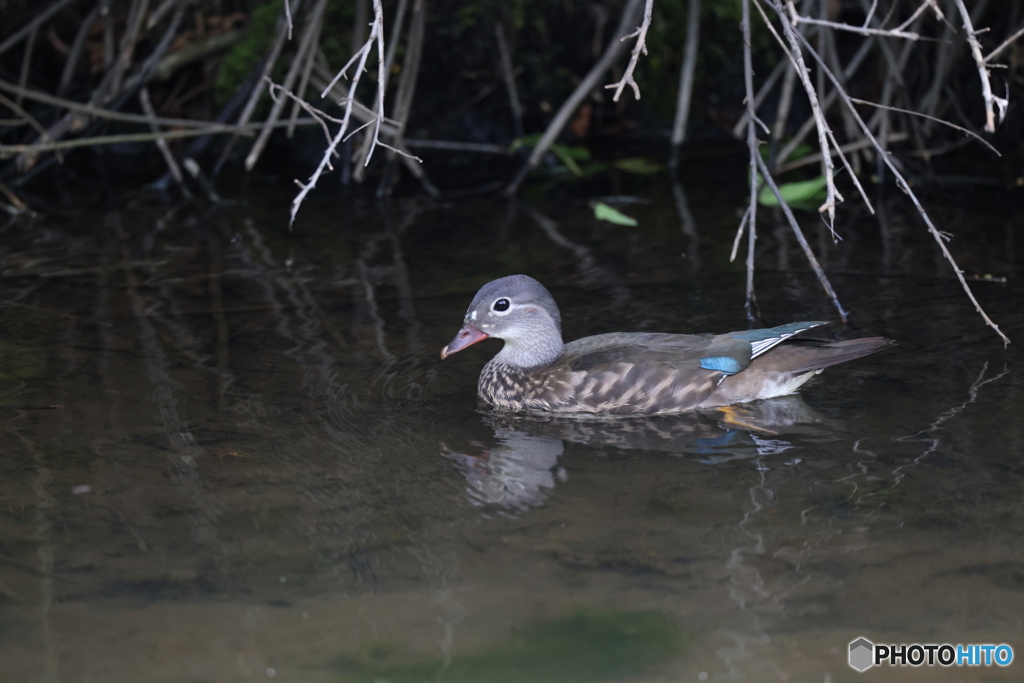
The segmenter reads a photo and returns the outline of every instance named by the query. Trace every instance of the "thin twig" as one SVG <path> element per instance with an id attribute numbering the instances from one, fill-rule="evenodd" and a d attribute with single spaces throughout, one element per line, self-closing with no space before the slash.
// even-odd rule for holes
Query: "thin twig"
<path id="1" fill-rule="evenodd" d="M 239 125 L 248 124 L 262 95 L 265 84 L 276 64 L 289 33 L 289 24 L 283 15 L 278 18 L 275 39 L 267 56 L 260 73 L 254 85 L 247 101 L 237 121 Z M 215 171 L 220 168 L 231 153 L 235 139 L 231 139 L 225 146 L 215 166 Z M 303 0 L 295 0 L 295 11 L 299 10 Z"/>
<path id="2" fill-rule="evenodd" d="M 384 108 L 384 102 L 387 85 L 387 73 L 385 69 L 385 57 L 383 11 L 381 0 L 373 0 L 374 11 L 375 15 L 374 22 L 376 33 L 376 39 L 378 62 L 377 117 L 374 128 L 374 144 L 380 144 L 379 139 L 381 124 L 385 117 Z M 373 151 L 372 145 L 364 165 L 368 165 Z"/>
<path id="3" fill-rule="evenodd" d="M 799 41 L 804 39 L 787 20 L 785 8 L 781 5 L 781 0 L 767 0 L 779 16 L 783 30 L 790 47 L 789 55 L 803 84 L 816 121 L 819 143 L 822 153 L 823 174 L 826 180 L 826 201 L 818 210 L 826 215 L 826 223 L 833 235 L 836 206 L 844 199 L 835 186 L 834 175 L 834 167 L 829 153 L 830 145 L 828 133 L 828 126 L 823 114 L 806 65 L 804 61 Z M 776 38 L 781 41 L 772 25 L 762 13 L 767 25 Z M 759 8 L 758 0 L 753 0 Z"/>
<path id="4" fill-rule="evenodd" d="M 98 16 L 102 3 L 98 2 L 85 18 L 77 31 L 66 59 L 62 72 L 57 91 L 58 96 L 64 95 L 75 73 L 78 61 L 85 45 L 88 35 Z"/>
<path id="5" fill-rule="evenodd" d="M 175 181 L 180 187 L 184 188 L 183 178 L 180 167 L 175 159 L 168 146 L 165 138 L 160 137 L 155 140 L 156 144 L 168 167 Z M 149 92 L 147 87 L 140 88 L 139 98 L 141 107 L 145 114 L 151 119 L 150 126 L 153 133 L 160 133 L 159 129 L 155 121 L 155 112 L 151 102 Z"/>
<path id="6" fill-rule="evenodd" d="M 499 54 L 499 61 L 509 100 L 509 105 L 512 111 L 516 139 L 522 138 L 525 134 L 522 121 L 523 116 L 522 109 L 515 81 L 515 74 L 513 70 L 511 58 L 506 39 L 503 25 L 499 21 L 495 26 L 495 32 Z"/>
<path id="7" fill-rule="evenodd" d="M 318 29 L 328 0 L 317 0 L 307 18 L 300 40 L 298 48 L 283 82 L 283 88 L 291 90 L 305 63 L 304 58 L 315 50 L 314 39 L 319 33 Z M 246 170 L 252 170 L 262 153 L 273 130 L 265 127 L 253 144 L 244 162 Z M 266 120 L 267 124 L 277 122 L 283 110 L 285 101 L 282 99 L 275 101 Z"/>
<path id="8" fill-rule="evenodd" d="M 51 95 L 31 89 L 23 88 L 0 80 L 0 90 L 22 95 L 27 99 L 76 112 L 92 117 L 108 120 L 146 124 L 151 122 L 150 118 L 142 115 L 125 113 L 99 107 L 92 104 L 86 104 Z M 223 125 L 200 120 L 160 117 L 156 117 L 151 120 L 162 126 L 172 127 L 204 128 L 221 127 Z M 247 128 L 244 124 L 241 128 Z"/>
<path id="9" fill-rule="evenodd" d="M 747 118 L 747 140 L 749 159 L 749 179 L 750 197 L 748 206 L 738 232 L 737 244 L 745 221 L 748 231 L 748 250 L 746 262 L 746 292 L 745 307 L 748 321 L 752 323 L 758 317 L 756 299 L 754 289 L 754 279 L 758 182 L 757 162 L 760 158 L 755 127 L 758 121 L 754 107 L 752 52 L 750 10 L 750 0 L 742 0 L 742 23 L 745 99 Z"/>
<path id="10" fill-rule="evenodd" d="M 407 147 L 415 147 L 429 149 L 438 149 L 496 154 L 503 155 L 509 155 L 512 153 L 508 147 L 490 144 L 452 141 L 441 141 L 404 138 L 403 141 Z"/>
<path id="11" fill-rule="evenodd" d="M 388 42 L 387 50 L 385 58 L 385 71 L 390 74 L 395 58 L 399 41 L 397 37 L 401 35 L 408 6 L 408 0 L 399 0 L 398 6 L 395 12 L 395 21 L 391 35 L 397 39 Z"/>
<path id="12" fill-rule="evenodd" d="M 1008 105 L 1008 100 L 994 96 L 991 89 L 990 75 L 970 15 L 962 0 L 953 0 L 960 13 L 967 36 L 967 40 L 976 63 L 981 81 L 983 99 L 985 104 L 986 117 L 985 130 L 991 133 L 995 131 L 996 125 L 1004 119 Z M 995 109 L 998 109 L 998 122 L 997 122 Z"/>
<path id="13" fill-rule="evenodd" d="M 815 164 L 820 162 L 821 158 L 820 152 L 818 152 L 787 163 L 778 165 L 774 170 L 775 174 L 780 174 L 809 165 Z M 863 139 L 857 141 L 845 144 L 837 149 L 833 149 L 832 155 L 837 156 L 841 150 L 844 153 L 868 148 L 873 146 L 869 140 Z M 889 135 L 885 142 L 891 143 L 905 141 L 908 137 L 907 133 L 901 132 L 897 132 Z"/>
<path id="14" fill-rule="evenodd" d="M 878 0 L 872 0 L 872 2 L 869 10 L 867 11 L 863 27 L 868 27 L 873 17 L 878 5 Z"/>
<path id="15" fill-rule="evenodd" d="M 1024 34 L 1024 27 L 1022 27 L 986 56 L 983 61 L 987 64 L 994 59 Z"/>
<path id="16" fill-rule="evenodd" d="M 780 60 L 758 91 L 754 101 L 754 110 L 756 111 L 773 88 L 778 79 L 786 69 L 789 63 L 788 61 Z M 733 136 L 738 139 L 742 139 L 741 136 L 745 135 L 747 118 L 747 113 L 745 109 L 740 118 L 734 126 L 732 130 Z"/>
<path id="17" fill-rule="evenodd" d="M 946 246 L 946 238 L 935 226 L 910 186 L 899 171 L 896 165 L 873 134 L 856 109 L 851 99 L 839 86 L 839 81 L 812 49 L 811 53 L 844 100 L 864 134 L 874 145 L 880 158 L 894 175 L 898 187 L 909 196 L 925 223 L 944 256 L 952 267 L 966 294 L 987 325 L 996 332 L 1006 345 L 1010 343 L 1009 339 L 989 317 L 981 307 L 967 283 L 962 270 L 958 266 Z"/>
<path id="18" fill-rule="evenodd" d="M 764 180 L 775 196 L 796 237 L 820 283 L 829 297 L 843 322 L 847 322 L 847 313 L 842 307 L 827 277 L 810 247 L 789 206 L 783 197 L 775 181 L 771 176 L 763 159 L 758 154 L 757 162 Z M 754 195 L 758 194 L 754 189 Z"/>
<path id="19" fill-rule="evenodd" d="M 312 70 L 317 58 L 317 51 L 324 22 L 318 21 L 316 27 L 315 34 L 311 41 L 311 46 L 307 51 L 305 57 L 305 63 L 302 69 L 299 86 L 296 94 L 300 101 L 304 101 L 305 96 Z M 301 106 L 298 102 L 294 102 L 289 121 L 293 121 L 297 119 Z M 290 140 L 294 133 L 294 126 L 289 126 L 286 130 L 286 135 Z"/>
<path id="20" fill-rule="evenodd" d="M 670 167 L 675 168 L 678 163 L 679 149 L 684 141 L 689 116 L 700 35 L 700 0 L 689 0 L 687 14 L 687 27 L 683 61 L 680 71 L 679 89 L 671 139 L 672 150 L 670 160 Z"/>
<path id="21" fill-rule="evenodd" d="M 381 70 L 383 69 L 385 57 L 383 38 L 383 11 L 379 0 L 374 0 L 374 9 L 375 15 L 369 38 L 321 92 L 322 99 L 330 92 L 340 78 L 346 75 L 348 68 L 358 59 L 358 63 L 352 77 L 352 83 L 344 103 L 344 112 L 339 130 L 326 149 L 316 169 L 305 183 L 295 180 L 300 189 L 292 203 L 289 224 L 293 224 L 298 210 L 306 196 L 315 186 L 317 181 L 326 169 L 334 169 L 329 162 L 337 147 L 346 137 L 355 99 L 355 94 L 371 50 L 376 43 Z M 375 140 L 379 133 L 383 119 L 383 99 L 387 81 L 379 71 L 378 94 L 378 109 L 374 112 Z"/>
<path id="22" fill-rule="evenodd" d="M 1002 156 L 1000 152 L 989 142 L 979 135 L 968 129 L 939 118 L 910 110 L 880 104 L 851 97 L 850 100 L 855 103 L 897 112 L 913 116 L 917 116 L 934 121 L 960 131 L 972 137 L 980 142 L 998 156 Z M 895 136 L 890 136 L 889 141 L 896 141 Z"/>
<path id="23" fill-rule="evenodd" d="M 177 139 L 209 134 L 228 133 L 238 134 L 238 126 L 224 126 L 220 128 L 211 128 L 187 130 L 166 131 L 159 133 L 145 133 L 98 136 L 42 143 L 5 145 L 0 145 L 0 159 L 7 158 L 17 154 L 28 153 L 34 153 L 75 148 L 137 142 L 150 142 L 160 139 Z"/>
<path id="24" fill-rule="evenodd" d="M 24 49 L 19 79 L 19 86 L 23 88 L 26 86 L 32 62 L 32 57 L 38 32 L 38 29 L 33 29 L 29 36 Z M 16 101 L 20 106 L 21 102 L 21 96 L 18 96 Z"/>
<path id="25" fill-rule="evenodd" d="M 40 139 L 44 141 L 48 141 L 48 135 L 46 130 L 38 120 L 32 116 L 18 104 L 0 93 L 0 104 L 8 108 L 17 115 L 25 122 L 27 123 L 40 134 Z M 58 159 L 63 164 L 63 158 L 58 154 Z"/>
<path id="26" fill-rule="evenodd" d="M 534 147 L 528 159 L 503 193 L 507 196 L 513 195 L 529 172 L 538 165 L 584 99 L 589 96 L 592 90 L 620 55 L 624 48 L 622 41 L 611 41 L 598 61 L 576 87 L 571 94 L 563 103 L 553 118 L 539 141 Z M 620 34 L 634 22 L 640 8 L 640 0 L 629 0 L 623 10 L 616 34 Z"/>
<path id="27" fill-rule="evenodd" d="M 150 142 L 160 139 L 169 140 L 207 135 L 228 134 L 252 136 L 266 124 L 250 124 L 243 126 L 233 125 L 213 125 L 200 129 L 163 131 L 159 133 L 141 133 L 86 137 L 67 140 L 26 144 L 0 145 L 0 160 L 19 154 L 34 154 L 50 151 L 135 142 Z M 317 122 L 312 119 L 299 119 L 296 125 L 311 125 Z M 284 127 L 288 122 L 276 122 L 273 127 Z"/>
<path id="28" fill-rule="evenodd" d="M 69 4 L 74 0 L 59 0 L 35 17 L 28 23 L 5 40 L 0 45 L 0 55 L 4 54 L 8 49 L 30 34 L 51 17 Z"/>
<path id="29" fill-rule="evenodd" d="M 792 0 L 787 1 L 793 25 L 801 24 L 816 25 L 838 30 L 846 31 L 866 36 L 879 36 L 901 38 L 915 41 L 921 38 L 920 34 L 901 31 L 893 29 L 889 30 L 860 27 L 842 23 L 805 17 L 798 14 Z"/>
<path id="30" fill-rule="evenodd" d="M 627 84 L 631 87 L 636 99 L 640 99 L 640 91 L 633 75 L 641 53 L 647 55 L 646 38 L 652 17 L 653 0 L 646 0 L 642 24 L 632 33 L 622 37 L 619 41 L 625 41 L 634 37 L 638 38 L 632 51 L 630 60 L 622 77 L 617 83 L 604 86 L 608 89 L 614 89 L 613 101 L 618 102 L 622 92 Z"/>
<path id="31" fill-rule="evenodd" d="M 404 60 L 393 106 L 393 117 L 398 127 L 393 137 L 400 138 L 404 136 L 419 76 L 424 44 L 426 16 L 425 7 L 425 0 L 414 0 L 411 22 L 409 27 Z M 394 154 L 390 154 L 388 167 L 382 177 L 377 196 L 389 194 L 394 176 L 393 171 Z"/>

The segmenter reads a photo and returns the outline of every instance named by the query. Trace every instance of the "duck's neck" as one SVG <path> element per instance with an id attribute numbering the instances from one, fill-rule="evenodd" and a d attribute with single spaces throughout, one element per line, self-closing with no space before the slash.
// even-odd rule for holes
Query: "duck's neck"
<path id="1" fill-rule="evenodd" d="M 531 368 L 548 365 L 556 361 L 562 355 L 564 346 L 560 335 L 554 330 L 543 333 L 530 335 L 513 339 L 505 339 L 505 344 L 503 348 L 494 358 L 492 362 L 498 364 L 520 368 Z"/>

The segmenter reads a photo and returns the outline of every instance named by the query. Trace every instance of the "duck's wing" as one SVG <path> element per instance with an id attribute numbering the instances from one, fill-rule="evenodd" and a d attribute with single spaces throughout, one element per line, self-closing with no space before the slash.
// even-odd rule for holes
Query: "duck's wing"
<path id="1" fill-rule="evenodd" d="M 684 335 L 657 333 L 617 333 L 593 336 L 567 344 L 563 355 L 554 368 L 548 368 L 542 392 L 548 405 L 557 405 L 559 412 L 613 414 L 646 414 L 680 412 L 695 408 L 711 395 L 725 377 L 742 372 L 754 358 L 796 333 L 822 323 L 794 323 L 769 330 L 746 331 L 719 335 Z"/>

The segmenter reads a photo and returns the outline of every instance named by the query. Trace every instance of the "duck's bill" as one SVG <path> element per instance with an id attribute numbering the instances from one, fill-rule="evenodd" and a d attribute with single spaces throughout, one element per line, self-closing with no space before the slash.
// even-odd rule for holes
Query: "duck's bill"
<path id="1" fill-rule="evenodd" d="M 483 332 L 474 325 L 466 323 L 452 341 L 441 350 L 440 356 L 442 360 L 451 355 L 466 348 L 471 345 L 488 338 L 487 334 Z"/>

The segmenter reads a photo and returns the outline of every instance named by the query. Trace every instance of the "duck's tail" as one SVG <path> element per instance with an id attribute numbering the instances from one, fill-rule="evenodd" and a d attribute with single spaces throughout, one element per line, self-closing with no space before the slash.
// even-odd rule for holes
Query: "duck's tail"
<path id="1" fill-rule="evenodd" d="M 779 345 L 755 359 L 739 373 L 725 378 L 712 394 L 700 406 L 710 407 L 755 401 L 794 393 L 811 378 L 825 368 L 870 354 L 893 344 L 893 340 L 881 337 L 871 337 L 825 343 L 815 342 L 791 342 Z"/>

